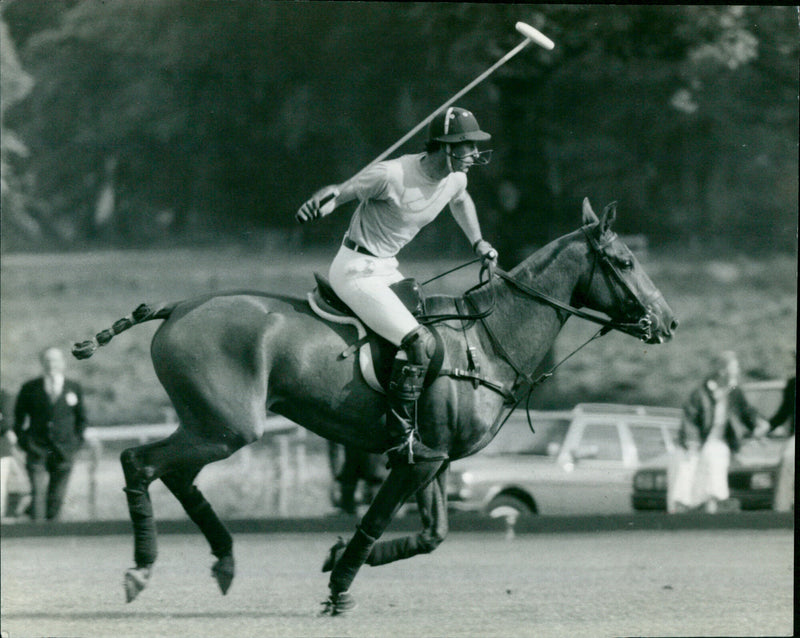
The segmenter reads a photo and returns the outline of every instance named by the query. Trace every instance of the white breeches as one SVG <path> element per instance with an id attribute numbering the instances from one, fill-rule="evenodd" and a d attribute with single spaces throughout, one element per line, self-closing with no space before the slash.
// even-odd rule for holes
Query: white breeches
<path id="1" fill-rule="evenodd" d="M 777 511 L 791 511 L 794 507 L 795 463 L 795 437 L 793 434 L 787 441 L 781 459 L 775 492 L 774 501 L 774 509 Z"/>
<path id="2" fill-rule="evenodd" d="M 420 326 L 418 322 L 389 286 L 403 279 L 403 275 L 398 271 L 398 262 L 394 257 L 380 258 L 361 254 L 342 245 L 329 268 L 329 280 L 334 290 L 367 326 L 398 347 L 406 335 Z"/>
<path id="3" fill-rule="evenodd" d="M 700 455 L 695 482 L 694 502 L 698 504 L 703 503 L 713 498 L 719 501 L 723 501 L 729 498 L 728 471 L 730 465 L 731 453 L 726 442 L 710 438 L 705 442 L 700 451 Z"/>

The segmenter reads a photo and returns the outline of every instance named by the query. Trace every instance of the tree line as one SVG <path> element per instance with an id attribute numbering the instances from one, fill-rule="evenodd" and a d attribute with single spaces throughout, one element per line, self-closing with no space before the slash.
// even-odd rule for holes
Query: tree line
<path id="1" fill-rule="evenodd" d="M 294 227 L 293 212 L 315 189 L 356 172 L 521 40 L 513 25 L 519 19 L 542 30 L 557 43 L 553 52 L 530 46 L 461 100 L 493 135 L 493 163 L 470 173 L 470 185 L 486 234 L 508 254 L 553 238 L 577 226 L 581 199 L 588 195 L 597 206 L 618 199 L 621 232 L 646 234 L 653 242 L 729 246 L 750 250 L 789 251 L 796 249 L 798 173 L 798 30 L 796 8 L 787 6 L 555 5 L 444 3 L 358 3 L 179 0 L 20 0 L 3 3 L 3 250 L 30 248 L 153 245 L 169 241 L 257 237 L 268 228 L 305 245 L 340 235 L 348 218 L 342 213 L 309 228 Z M 447 246 L 452 229 L 445 223 L 424 231 L 424 246 Z M 425 135 L 419 134 L 398 152 L 421 151 Z"/>

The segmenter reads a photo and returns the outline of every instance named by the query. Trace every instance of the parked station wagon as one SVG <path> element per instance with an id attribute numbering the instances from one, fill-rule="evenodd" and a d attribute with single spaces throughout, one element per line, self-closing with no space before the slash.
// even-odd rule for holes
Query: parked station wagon
<path id="1" fill-rule="evenodd" d="M 631 486 L 634 473 L 642 464 L 672 451 L 682 412 L 673 408 L 603 404 L 580 404 L 569 411 L 531 411 L 532 434 L 524 409 L 515 411 L 491 443 L 477 455 L 452 462 L 447 498 L 451 507 L 458 510 L 483 511 L 495 517 L 514 517 L 522 513 L 551 515 L 631 513 Z"/>

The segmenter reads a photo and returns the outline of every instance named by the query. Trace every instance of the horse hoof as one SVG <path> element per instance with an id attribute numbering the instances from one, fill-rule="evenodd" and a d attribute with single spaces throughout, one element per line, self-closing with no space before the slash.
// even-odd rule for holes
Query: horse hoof
<path id="1" fill-rule="evenodd" d="M 235 570 L 234 567 L 234 560 L 232 555 L 227 555 L 220 558 L 212 567 L 212 575 L 216 580 L 223 595 L 226 595 L 234 577 Z"/>
<path id="2" fill-rule="evenodd" d="M 132 568 L 125 571 L 124 585 L 126 597 L 126 602 L 129 603 L 134 600 L 143 589 L 147 586 L 150 575 L 150 568 Z"/>
<path id="3" fill-rule="evenodd" d="M 346 543 L 340 535 L 335 543 L 329 550 L 324 561 L 322 568 L 323 573 L 331 571 L 346 547 Z"/>
<path id="4" fill-rule="evenodd" d="M 322 603 L 323 609 L 320 616 L 334 616 L 346 614 L 357 606 L 352 596 L 347 592 L 341 592 L 337 594 L 331 593 L 328 599 Z"/>

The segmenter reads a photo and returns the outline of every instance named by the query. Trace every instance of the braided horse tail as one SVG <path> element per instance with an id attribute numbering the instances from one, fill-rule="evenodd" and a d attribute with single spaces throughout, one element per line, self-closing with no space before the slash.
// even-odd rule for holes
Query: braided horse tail
<path id="1" fill-rule="evenodd" d="M 71 351 L 74 357 L 80 360 L 90 358 L 98 348 L 109 343 L 113 337 L 141 323 L 152 320 L 169 318 L 178 302 L 158 305 L 154 308 L 146 304 L 139 305 L 131 314 L 116 321 L 111 328 L 101 331 L 92 339 L 74 344 Z"/>

